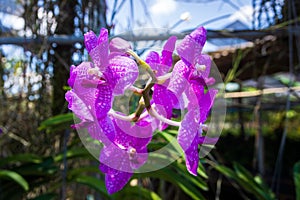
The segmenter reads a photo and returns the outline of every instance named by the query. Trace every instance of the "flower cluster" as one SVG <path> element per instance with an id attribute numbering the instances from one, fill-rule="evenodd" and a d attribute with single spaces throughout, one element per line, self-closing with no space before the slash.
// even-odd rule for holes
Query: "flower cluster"
<path id="1" fill-rule="evenodd" d="M 132 51 L 130 44 L 121 38 L 114 38 L 109 42 L 107 29 L 101 29 L 99 38 L 91 31 L 85 34 L 84 38 L 86 48 L 93 62 L 84 62 L 77 66 L 72 66 L 70 70 L 70 76 L 68 83 L 72 89 L 66 93 L 65 97 L 69 104 L 68 106 L 81 121 L 72 127 L 78 129 L 86 128 L 93 139 L 101 141 L 104 146 L 101 150 L 99 159 L 100 163 L 100 169 L 105 175 L 105 181 L 108 193 L 112 194 L 122 189 L 130 179 L 135 170 L 144 165 L 148 158 L 147 146 L 151 140 L 153 131 L 166 129 L 170 125 L 179 127 L 177 139 L 185 154 L 187 170 L 196 177 L 199 160 L 198 145 L 205 143 L 216 142 L 216 139 L 205 137 L 202 132 L 207 128 L 204 124 L 218 90 L 212 89 L 208 90 L 206 86 L 214 83 L 214 79 L 209 77 L 211 62 L 209 56 L 202 54 L 202 49 L 206 40 L 206 31 L 203 27 L 199 27 L 184 39 L 176 48 L 178 54 L 181 59 L 174 66 L 172 57 L 177 37 L 170 37 L 164 46 L 161 55 L 156 52 L 150 52 L 145 61 Z M 141 96 L 136 112 L 128 116 L 113 110 L 112 106 L 115 96 L 124 94 L 125 90 L 131 90 Z M 144 69 L 149 73 L 150 77 L 145 88 L 136 88 L 134 84 L 139 74 L 139 67 Z M 172 120 L 174 109 L 182 109 L 186 111 L 181 122 Z"/>

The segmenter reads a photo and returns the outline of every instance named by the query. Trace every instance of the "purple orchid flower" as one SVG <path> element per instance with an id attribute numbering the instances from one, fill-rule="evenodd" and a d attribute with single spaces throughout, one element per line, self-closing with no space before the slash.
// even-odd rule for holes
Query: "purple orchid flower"
<path id="1" fill-rule="evenodd" d="M 190 34 L 185 37 L 179 46 L 176 48 L 181 60 L 176 63 L 174 67 L 168 88 L 171 91 L 177 96 L 181 96 L 185 90 L 189 82 L 190 77 L 197 76 L 205 75 L 210 72 L 210 69 L 206 69 L 206 64 L 207 58 L 208 57 L 204 56 L 204 60 L 201 52 L 206 40 L 206 31 L 203 27 L 199 27 L 194 31 Z"/>
<path id="2" fill-rule="evenodd" d="M 175 48 L 176 39 L 178 39 L 174 36 L 173 36 L 168 39 L 163 48 L 162 54 L 160 57 L 158 53 L 154 51 L 150 52 L 145 61 L 147 62 L 156 73 L 157 76 L 162 76 L 168 73 L 171 69 L 173 60 L 172 55 Z M 155 103 L 156 109 L 159 114 L 167 118 L 167 119 L 171 119 L 173 107 L 178 104 L 178 98 L 170 91 L 167 88 L 169 81 L 167 81 L 163 84 L 155 84 L 154 86 L 153 97 L 153 103 Z M 168 125 L 164 123 L 159 124 L 159 129 L 162 130 L 167 129 Z"/>
<path id="3" fill-rule="evenodd" d="M 68 106 L 82 122 L 73 126 L 75 128 L 87 128 L 94 139 L 100 140 L 105 144 L 114 138 L 114 126 L 111 120 L 107 115 L 112 106 L 113 95 L 123 94 L 124 90 L 132 85 L 138 76 L 138 68 L 135 62 L 126 56 L 120 55 L 113 52 L 109 53 L 108 34 L 107 30 L 103 28 L 100 32 L 100 36 L 98 37 L 91 31 L 85 34 L 85 45 L 93 61 L 94 62 L 84 62 L 77 67 L 72 66 L 70 70 L 70 77 L 67 83 L 71 86 L 72 90 L 67 92 L 65 96 L 69 104 Z"/>
<path id="4" fill-rule="evenodd" d="M 211 64 L 210 57 L 201 53 L 206 37 L 206 29 L 200 27 L 184 38 L 181 44 L 176 48 L 181 60 L 176 63 L 172 71 L 172 55 L 175 48 L 176 37 L 169 38 L 163 48 L 161 55 L 156 52 L 150 52 L 146 60 L 148 72 L 154 81 L 152 100 L 147 94 L 152 83 L 147 85 L 146 89 L 131 87 L 137 78 L 139 73 L 137 65 L 129 55 L 133 56 L 142 67 L 146 65 L 132 50 L 128 42 L 120 38 L 114 38 L 109 44 L 107 29 L 101 29 L 99 38 L 91 31 L 84 35 L 86 48 L 93 62 L 83 62 L 78 67 L 72 66 L 70 70 L 70 76 L 68 83 L 72 89 L 66 93 L 65 98 L 69 103 L 68 107 L 81 121 L 73 126 L 75 128 L 86 128 L 93 139 L 100 140 L 104 145 L 100 153 L 99 159 L 100 163 L 99 168 L 105 175 L 105 182 L 108 193 L 112 194 L 122 189 L 129 181 L 133 173 L 147 162 L 148 156 L 147 146 L 151 140 L 153 132 L 157 129 L 163 130 L 169 125 L 180 126 L 177 139 L 185 154 L 187 170 L 193 175 L 197 175 L 199 156 L 198 148 L 199 144 L 208 144 L 215 143 L 216 139 L 205 136 L 202 132 L 202 125 L 206 120 L 218 91 L 214 89 L 207 89 L 206 86 L 214 83 L 214 79 L 209 77 Z M 114 96 L 123 94 L 129 88 L 141 95 L 148 110 L 144 112 L 143 107 L 139 107 L 133 115 L 126 116 L 111 109 Z M 181 122 L 171 121 L 173 109 L 181 107 L 188 111 Z M 184 97 L 189 101 L 183 101 Z"/>
<path id="5" fill-rule="evenodd" d="M 212 139 L 202 136 L 202 128 L 201 126 L 206 120 L 213 103 L 218 90 L 210 89 L 205 94 L 205 86 L 209 85 L 214 83 L 214 79 L 209 77 L 211 62 L 209 56 L 201 54 L 202 49 L 206 39 L 206 30 L 202 27 L 200 27 L 184 38 L 181 44 L 177 47 L 177 51 L 182 61 L 178 61 L 174 68 L 168 89 L 177 95 L 186 94 L 189 101 L 187 107 L 188 111 L 181 124 L 178 135 L 178 141 L 184 151 L 186 158 L 186 165 L 189 172 L 194 175 L 197 176 L 197 171 L 199 159 L 198 146 L 199 144 L 216 142 L 217 139 L 212 138 Z"/>
<path id="6" fill-rule="evenodd" d="M 151 122 L 146 120 L 142 120 L 136 123 L 133 127 L 130 122 L 124 121 L 118 119 L 114 119 L 114 125 L 116 129 L 116 134 L 113 143 L 108 146 L 104 146 L 100 154 L 100 169 L 105 175 L 105 182 L 108 193 L 111 194 L 116 192 L 123 188 L 130 179 L 135 169 L 139 168 L 146 163 L 148 157 L 147 150 L 147 144 L 151 141 L 152 137 L 152 131 Z"/>

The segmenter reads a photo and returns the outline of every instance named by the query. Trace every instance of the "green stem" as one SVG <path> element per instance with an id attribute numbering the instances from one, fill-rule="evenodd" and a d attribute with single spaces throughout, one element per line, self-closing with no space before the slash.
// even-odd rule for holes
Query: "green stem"
<path id="1" fill-rule="evenodd" d="M 143 60 L 133 51 L 129 49 L 126 53 L 132 56 L 136 59 L 136 61 L 140 67 L 141 67 L 147 71 L 151 77 L 152 78 L 152 82 L 155 82 L 153 83 L 157 82 L 157 79 L 155 74 L 150 66 Z"/>

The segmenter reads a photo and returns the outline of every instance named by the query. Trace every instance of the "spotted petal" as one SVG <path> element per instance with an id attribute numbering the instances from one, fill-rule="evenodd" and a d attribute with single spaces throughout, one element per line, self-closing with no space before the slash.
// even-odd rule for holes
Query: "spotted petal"
<path id="1" fill-rule="evenodd" d="M 154 51 L 150 51 L 145 60 L 145 62 L 149 64 L 151 68 L 155 71 L 157 76 L 161 76 L 163 72 L 164 71 L 160 68 L 165 67 L 166 66 L 163 66 L 161 67 L 160 62 L 160 58 L 159 53 L 158 53 Z"/>
<path id="2" fill-rule="evenodd" d="M 108 65 L 108 47 L 108 33 L 107 29 L 102 28 L 100 32 L 100 35 L 97 41 L 97 45 L 94 48 L 94 40 L 95 40 L 94 38 L 92 39 L 93 43 L 92 43 L 93 45 L 89 45 L 93 47 L 90 51 L 89 54 L 91 57 L 95 65 L 99 68 L 101 72 L 104 72 Z"/>
<path id="3" fill-rule="evenodd" d="M 142 120 L 140 122 L 136 123 L 133 125 L 129 122 L 118 119 L 114 119 L 115 129 L 116 127 L 116 132 L 115 143 L 124 147 L 125 148 L 134 147 L 137 151 L 145 148 L 151 140 L 152 138 L 152 125 L 150 122 Z"/>
<path id="4" fill-rule="evenodd" d="M 113 123 L 111 119 L 107 116 L 101 119 L 100 119 L 94 123 L 90 124 L 88 127 L 88 131 L 93 139 L 99 140 L 101 142 L 105 145 L 107 146 L 111 144 L 112 144 L 113 141 L 115 136 L 115 128 Z"/>
<path id="5" fill-rule="evenodd" d="M 130 179 L 132 175 L 132 173 L 125 172 L 116 170 L 111 170 L 110 173 L 105 174 L 105 183 L 107 190 L 109 194 L 112 194 L 119 191 L 120 190 L 127 184 Z"/>
<path id="6" fill-rule="evenodd" d="M 185 116 L 182 122 L 178 132 L 178 142 L 182 148 L 185 154 L 187 170 L 192 174 L 196 176 L 197 175 L 197 171 L 199 159 L 198 152 L 198 137 L 199 125 L 196 119 L 197 115 L 195 115 L 195 110 L 190 110 Z"/>
<path id="7" fill-rule="evenodd" d="M 80 128 L 84 127 L 89 123 L 93 122 L 94 120 L 93 116 L 90 109 L 88 107 L 81 98 L 79 98 L 77 94 L 72 90 L 70 91 L 68 91 L 65 95 L 65 97 L 69 104 L 68 103 L 68 108 L 73 111 L 73 112 L 81 121 L 81 122 L 73 127 L 77 128 Z"/>
<path id="8" fill-rule="evenodd" d="M 76 70 L 76 66 L 72 65 L 70 68 L 70 76 L 68 80 L 68 84 L 72 89 L 74 86 L 77 74 L 75 68 Z"/>
<path id="9" fill-rule="evenodd" d="M 84 34 L 84 40 L 85 46 L 88 52 L 90 53 L 92 49 L 93 50 L 97 45 L 98 37 L 96 35 L 93 31 L 90 31 Z"/>
<path id="10" fill-rule="evenodd" d="M 188 108 L 189 110 L 196 109 L 197 109 L 200 116 L 198 116 L 199 120 L 199 123 L 202 123 L 206 121 L 207 117 L 212 106 L 216 95 L 218 92 L 218 90 L 214 89 L 209 89 L 205 94 L 204 91 L 204 87 L 200 84 L 195 81 L 193 81 L 192 83 L 191 81 L 191 86 L 189 89 L 189 96 L 188 94 L 189 101 Z"/>
<path id="11" fill-rule="evenodd" d="M 172 55 L 175 48 L 176 39 L 178 39 L 174 36 L 171 36 L 167 41 L 163 48 L 161 59 L 161 64 L 171 67 L 172 65 L 172 60 L 173 62 Z"/>
<path id="12" fill-rule="evenodd" d="M 113 91 L 114 95 L 119 95 L 124 93 L 124 90 L 131 86 L 134 83 L 138 76 L 138 68 L 136 63 L 131 59 L 125 56 L 116 55 L 118 56 L 113 56 L 109 61 L 109 67 L 111 70 L 113 77 L 112 77 L 116 84 Z"/>
<path id="13" fill-rule="evenodd" d="M 105 117 L 112 106 L 112 89 L 110 85 L 108 84 L 99 84 L 97 87 L 97 89 L 95 95 L 94 105 L 97 119 L 101 119 Z"/>
<path id="14" fill-rule="evenodd" d="M 188 84 L 188 78 L 190 74 L 191 71 L 190 68 L 181 60 L 176 63 L 172 72 L 172 77 L 171 75 L 169 86 L 168 84 L 168 89 L 174 93 L 177 97 L 180 97 L 186 88 Z"/>
<path id="15" fill-rule="evenodd" d="M 177 46 L 177 51 L 180 57 L 189 67 L 194 64 L 194 60 L 201 54 L 201 52 L 206 40 L 206 31 L 203 27 L 199 27 L 190 34 L 186 36 L 185 37 L 180 44 L 180 45 Z"/>
<path id="16" fill-rule="evenodd" d="M 178 104 L 178 101 L 175 95 L 163 85 L 154 84 L 153 99 L 154 104 L 155 102 L 157 112 L 161 115 L 169 119 L 171 119 L 172 115 L 172 111 L 174 106 Z M 161 130 L 163 130 L 168 127 L 168 125 L 164 123 L 161 127 L 158 128 Z"/>
<path id="17" fill-rule="evenodd" d="M 130 161 L 129 156 L 127 150 L 121 146 L 119 146 L 116 144 L 111 143 L 110 145 L 106 146 L 103 147 L 100 153 L 100 157 L 99 159 L 102 164 L 100 169 L 104 171 L 108 171 L 107 173 L 109 173 L 109 168 L 115 169 L 119 171 L 127 172 L 131 173 L 133 171 L 130 165 Z"/>
<path id="18" fill-rule="evenodd" d="M 210 56 L 205 54 L 202 54 L 196 58 L 195 63 L 196 61 L 196 66 L 199 65 L 197 66 L 201 65 L 206 67 L 205 68 L 204 70 L 198 70 L 198 76 L 202 77 L 203 78 L 208 78 L 210 73 L 211 67 L 211 60 Z"/>

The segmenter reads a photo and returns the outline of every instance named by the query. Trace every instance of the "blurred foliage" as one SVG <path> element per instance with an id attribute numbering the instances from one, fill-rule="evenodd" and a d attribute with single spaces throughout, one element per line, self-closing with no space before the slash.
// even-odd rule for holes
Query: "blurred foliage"
<path id="1" fill-rule="evenodd" d="M 294 180 L 295 184 L 296 198 L 298 200 L 300 200 L 300 162 L 297 162 L 294 166 Z"/>

